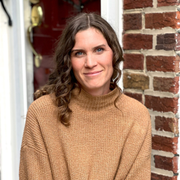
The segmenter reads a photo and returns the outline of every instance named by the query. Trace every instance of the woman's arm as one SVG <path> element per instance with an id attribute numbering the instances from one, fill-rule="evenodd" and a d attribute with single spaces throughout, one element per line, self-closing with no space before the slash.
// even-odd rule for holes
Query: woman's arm
<path id="1" fill-rule="evenodd" d="M 131 168 L 127 175 L 126 180 L 150 180 L 151 178 L 151 124 L 149 123 L 146 135 L 144 137 L 144 141 L 143 142 L 139 152 L 138 153 L 137 157 L 135 158 Z M 143 137 L 139 137 L 139 138 L 143 138 Z M 132 150 L 133 152 L 133 149 Z"/>
<path id="2" fill-rule="evenodd" d="M 116 177 L 118 178 L 116 179 L 133 180 L 150 180 L 151 174 L 151 120 L 147 109 L 143 107 L 144 108 L 139 108 L 139 112 L 133 112 L 125 117 L 125 118 L 127 122 L 127 127 L 129 126 L 128 123 L 129 121 L 133 122 L 130 129 L 125 141 L 124 144 L 123 150 L 120 159 L 120 163 Z"/>
<path id="3" fill-rule="evenodd" d="M 52 180 L 51 168 L 50 167 L 48 156 L 44 142 L 41 132 L 41 131 L 36 115 L 36 111 L 35 106 L 31 105 L 28 111 L 24 133 L 22 143 L 20 159 L 19 179 L 22 180 L 31 180 L 35 179 L 40 180 Z"/>

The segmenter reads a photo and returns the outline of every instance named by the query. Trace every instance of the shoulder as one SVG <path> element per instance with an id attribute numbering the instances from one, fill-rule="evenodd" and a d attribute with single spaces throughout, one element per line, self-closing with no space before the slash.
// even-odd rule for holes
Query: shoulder
<path id="1" fill-rule="evenodd" d="M 41 129 L 41 131 L 43 131 L 48 129 L 52 126 L 55 127 L 57 123 L 57 107 L 54 102 L 50 95 L 45 95 L 32 102 L 32 103 L 29 107 L 26 118 L 25 128 L 25 132 L 30 132 L 28 131 L 37 132 Z"/>
<path id="2" fill-rule="evenodd" d="M 39 114 L 40 112 L 43 113 L 43 112 L 46 113 L 50 110 L 54 109 L 56 107 L 53 97 L 53 95 L 45 95 L 32 102 L 30 106 L 29 105 L 28 113 Z"/>
<path id="3" fill-rule="evenodd" d="M 38 152 L 40 152 L 46 154 L 44 143 L 44 138 L 46 137 L 46 133 L 48 133 L 50 128 L 49 124 L 51 124 L 54 122 L 52 117 L 53 117 L 53 103 L 52 99 L 50 95 L 45 95 L 32 102 L 31 105 L 29 107 L 26 118 L 26 122 L 25 125 L 23 138 L 22 145 L 23 149 L 26 146 L 31 148 Z M 54 125 L 56 123 L 52 124 Z"/>
<path id="4" fill-rule="evenodd" d="M 117 103 L 120 108 L 121 106 L 121 109 L 125 110 L 123 111 L 131 110 L 131 112 L 134 111 L 141 110 L 147 112 L 148 112 L 147 108 L 140 102 L 135 99 L 128 96 L 122 93 L 119 98 Z"/>
<path id="5" fill-rule="evenodd" d="M 121 94 L 119 98 L 118 97 L 117 106 L 119 108 L 122 113 L 123 117 L 125 117 L 126 120 L 132 122 L 133 124 L 136 123 L 142 126 L 149 126 L 150 123 L 151 125 L 150 115 L 148 109 L 140 102 L 135 99 L 132 98 L 124 94 Z"/>

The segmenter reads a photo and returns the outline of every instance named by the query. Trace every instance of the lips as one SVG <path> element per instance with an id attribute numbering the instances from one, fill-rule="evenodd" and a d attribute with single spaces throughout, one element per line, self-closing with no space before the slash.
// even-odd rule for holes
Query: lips
<path id="1" fill-rule="evenodd" d="M 102 70 L 98 71 L 88 72 L 84 73 L 84 75 L 89 76 L 94 76 L 99 74 L 103 71 Z"/>

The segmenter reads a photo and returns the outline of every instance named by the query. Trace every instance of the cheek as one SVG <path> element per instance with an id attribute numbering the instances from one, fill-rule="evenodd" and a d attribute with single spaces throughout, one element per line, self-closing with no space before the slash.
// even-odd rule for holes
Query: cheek
<path id="1" fill-rule="evenodd" d="M 108 63 L 109 72 L 112 78 L 114 70 L 113 65 L 113 56 L 114 55 L 110 56 Z"/>
<path id="2" fill-rule="evenodd" d="M 113 71 L 113 54 L 112 54 L 108 56 L 107 61 L 106 63 L 110 71 Z"/>
<path id="3" fill-rule="evenodd" d="M 72 63 L 72 67 L 74 74 L 75 74 L 79 73 L 83 66 L 82 65 L 80 62 L 72 60 L 71 63 Z"/>
<path id="4" fill-rule="evenodd" d="M 73 70 L 76 69 L 77 69 L 77 63 L 74 58 L 71 58 L 71 62 Z"/>

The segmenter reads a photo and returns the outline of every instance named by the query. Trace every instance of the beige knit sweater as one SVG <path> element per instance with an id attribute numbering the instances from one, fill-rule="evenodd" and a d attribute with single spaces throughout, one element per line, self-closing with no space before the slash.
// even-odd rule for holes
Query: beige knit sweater
<path id="1" fill-rule="evenodd" d="M 57 118 L 57 108 L 54 104 L 50 95 L 45 95 L 32 103 L 28 111 L 22 144 L 20 164 L 20 180 L 150 180 L 150 163 L 151 141 L 151 126 L 150 117 L 147 109 L 139 102 L 122 94 L 117 87 L 108 94 L 103 96 L 95 97 L 88 94 L 82 90 L 79 95 L 75 89 L 69 106 L 73 112 L 70 121 L 70 127 L 64 127 Z"/>

